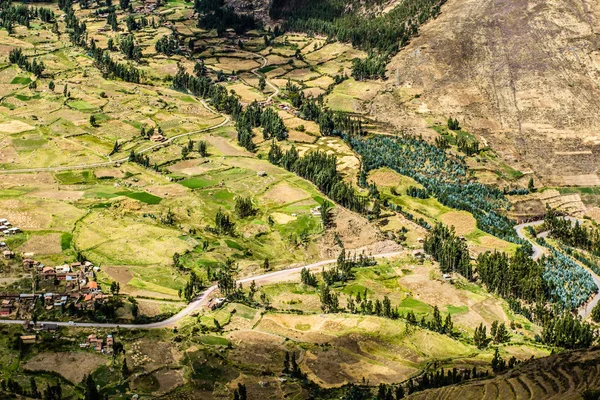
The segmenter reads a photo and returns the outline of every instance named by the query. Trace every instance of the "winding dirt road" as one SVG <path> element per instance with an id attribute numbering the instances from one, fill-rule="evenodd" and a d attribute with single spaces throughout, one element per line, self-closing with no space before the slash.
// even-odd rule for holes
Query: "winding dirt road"
<path id="1" fill-rule="evenodd" d="M 38 321 L 38 323 L 51 323 L 60 326 L 83 327 L 108 328 L 137 329 L 150 329 L 165 328 L 175 326 L 182 319 L 186 317 L 202 307 L 207 301 L 210 295 L 218 289 L 217 285 L 213 285 L 207 289 L 178 313 L 165 320 L 146 324 L 119 324 L 115 323 L 73 322 L 43 321 Z M 257 286 L 287 281 L 299 274 L 304 267 L 310 270 L 321 268 L 327 265 L 336 263 L 338 259 L 329 259 L 298 267 L 277 271 L 240 279 L 236 283 L 249 283 L 254 281 Z M 373 255 L 375 259 L 386 258 L 391 258 L 403 254 L 402 251 Z M 0 324 L 24 324 L 25 320 L 10 320 L 2 319 Z"/>

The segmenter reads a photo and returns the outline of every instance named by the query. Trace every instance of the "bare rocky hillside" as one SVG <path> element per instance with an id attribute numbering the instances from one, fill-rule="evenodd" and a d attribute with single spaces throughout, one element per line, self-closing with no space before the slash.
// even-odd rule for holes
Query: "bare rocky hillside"
<path id="1" fill-rule="evenodd" d="M 439 18 L 423 26 L 420 36 L 393 58 L 388 67 L 389 77 L 388 90 L 381 93 L 370 105 L 373 116 L 392 123 L 397 127 L 421 130 L 431 122 L 430 115 L 446 118 L 455 115 L 472 132 L 480 134 L 511 163 L 524 170 L 531 168 L 548 183 L 559 185 L 595 185 L 600 184 L 600 79 L 600 3 L 588 0 L 449 0 L 443 7 Z"/>
<path id="2" fill-rule="evenodd" d="M 243 14 L 249 14 L 254 15 L 255 19 L 263 21 L 266 24 L 270 24 L 269 11 L 273 0 L 225 0 L 225 3 L 236 11 L 236 13 Z"/>

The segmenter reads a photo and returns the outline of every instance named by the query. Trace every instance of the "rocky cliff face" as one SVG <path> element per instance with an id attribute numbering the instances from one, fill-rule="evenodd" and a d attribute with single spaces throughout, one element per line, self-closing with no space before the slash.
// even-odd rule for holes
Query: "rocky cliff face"
<path id="1" fill-rule="evenodd" d="M 273 0 L 225 0 L 226 5 L 232 7 L 237 13 L 242 14 L 248 14 L 253 15 L 255 19 L 263 21 L 264 25 L 268 25 L 272 23 L 269 17 L 269 11 Z"/>
<path id="2" fill-rule="evenodd" d="M 410 45 L 395 56 L 389 66 L 389 90 L 379 95 L 371 105 L 371 113 L 376 117 L 390 122 L 400 128 L 423 127 L 423 118 L 414 118 L 415 112 L 429 113 L 441 117 L 457 116 L 471 130 L 484 136 L 490 145 L 500 149 L 505 156 L 532 168 L 551 184 L 600 184 L 600 51 L 600 3 L 590 0 L 449 0 L 444 6 L 438 19 L 425 25 L 420 34 Z M 419 108 L 402 98 L 407 92 L 419 94 Z"/>

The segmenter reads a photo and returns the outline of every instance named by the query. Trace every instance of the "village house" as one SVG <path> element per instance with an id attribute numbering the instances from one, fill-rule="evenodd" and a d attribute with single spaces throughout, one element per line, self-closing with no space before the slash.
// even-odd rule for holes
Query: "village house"
<path id="1" fill-rule="evenodd" d="M 33 344 L 36 342 L 37 336 L 35 335 L 22 335 L 24 336 L 20 336 L 20 338 L 23 344 Z"/>
<path id="2" fill-rule="evenodd" d="M 166 138 L 161 134 L 155 134 L 150 137 L 150 139 L 151 141 L 159 143 L 166 141 Z"/>
<path id="3" fill-rule="evenodd" d="M 71 268 L 70 267 L 68 264 L 63 264 L 65 265 L 56 266 L 55 268 L 55 272 L 58 274 L 65 274 L 71 272 Z"/>
<path id="4" fill-rule="evenodd" d="M 43 268 L 40 274 L 40 278 L 44 280 L 53 279 L 56 277 L 56 273 L 53 267 L 48 266 Z"/>
<path id="5" fill-rule="evenodd" d="M 96 292 L 100 290 L 97 282 L 93 281 L 88 281 L 90 282 L 87 282 L 86 288 L 88 292 L 89 293 Z"/>
<path id="6" fill-rule="evenodd" d="M 44 331 L 54 332 L 55 331 L 58 329 L 58 325 L 55 323 L 41 323 L 40 325 L 40 329 Z"/>
<path id="7" fill-rule="evenodd" d="M 226 298 L 213 298 L 209 300 L 209 301 L 206 305 L 207 308 L 211 310 L 214 310 L 218 308 L 224 303 L 225 299 Z"/>
<path id="8" fill-rule="evenodd" d="M 24 268 L 27 270 L 29 270 L 39 265 L 39 262 L 29 258 L 25 258 L 22 263 Z"/>
<path id="9" fill-rule="evenodd" d="M 14 252 L 13 252 L 9 250 L 5 250 L 4 252 L 3 250 L 3 255 L 4 259 L 10 259 L 14 258 Z"/>
<path id="10" fill-rule="evenodd" d="M 0 307 L 0 316 L 9 316 L 12 312 L 12 305 L 10 300 L 6 299 L 4 299 L 1 304 Z"/>

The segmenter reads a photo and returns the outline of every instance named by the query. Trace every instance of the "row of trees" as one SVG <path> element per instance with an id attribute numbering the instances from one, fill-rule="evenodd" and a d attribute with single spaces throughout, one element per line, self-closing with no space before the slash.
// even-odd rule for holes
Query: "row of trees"
<path id="1" fill-rule="evenodd" d="M 595 287 L 584 275 L 574 272 L 575 264 L 566 257 L 557 252 L 548 258 L 543 258 L 539 261 L 532 260 L 525 248 L 519 248 L 514 256 L 510 257 L 506 253 L 494 252 L 486 252 L 478 257 L 476 265 L 476 275 L 488 290 L 507 299 L 513 310 L 539 322 L 545 329 L 542 340 L 549 345 L 571 348 L 588 347 L 593 341 L 592 329 L 589 325 L 573 317 L 569 312 L 587 300 Z M 428 234 L 425 240 L 424 249 L 440 263 L 440 268 L 445 272 L 455 271 L 470 279 L 474 279 L 473 269 L 465 243 L 455 236 L 454 231 L 438 223 Z M 487 343 L 486 327 L 480 326 L 475 333 L 474 341 L 479 348 Z M 505 327 L 498 325 L 492 327 L 492 337 L 495 342 L 501 342 L 507 333 Z"/>
<path id="2" fill-rule="evenodd" d="M 545 228 L 550 231 L 551 235 L 567 245 L 588 251 L 597 256 L 600 256 L 600 229 L 593 227 L 588 228 L 584 226 L 578 221 L 574 222 L 561 216 L 557 211 L 549 208 L 547 211 L 544 221 Z"/>
<path id="3" fill-rule="evenodd" d="M 38 62 L 35 58 L 33 61 L 29 61 L 23 53 L 22 48 L 15 48 L 10 51 L 9 56 L 9 62 L 17 65 L 21 68 L 27 71 L 32 73 L 37 76 L 41 76 L 45 68 L 43 61 Z"/>
<path id="4" fill-rule="evenodd" d="M 358 212 L 366 211 L 367 199 L 356 194 L 353 187 L 342 179 L 341 175 L 337 169 L 337 159 L 334 155 L 330 155 L 320 151 L 312 151 L 301 157 L 293 145 L 285 154 L 276 142 L 272 142 L 268 155 L 269 161 L 275 165 L 279 165 L 314 183 L 320 190 L 337 203 L 345 207 Z"/>

